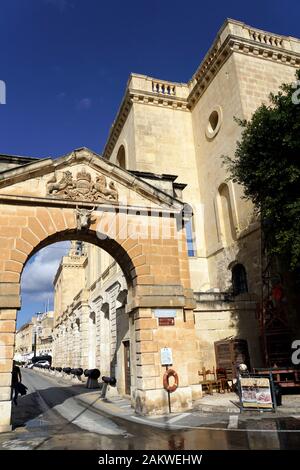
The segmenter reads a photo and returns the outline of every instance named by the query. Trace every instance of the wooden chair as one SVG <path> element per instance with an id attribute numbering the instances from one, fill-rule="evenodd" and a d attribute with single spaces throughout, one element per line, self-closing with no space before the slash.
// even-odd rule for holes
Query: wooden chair
<path id="1" fill-rule="evenodd" d="M 217 381 L 218 383 L 219 393 L 225 393 L 226 389 L 229 393 L 232 389 L 232 388 L 229 384 L 230 380 L 227 379 L 227 372 L 225 368 L 217 368 L 216 371 Z"/>
<path id="2" fill-rule="evenodd" d="M 213 394 L 213 389 L 214 387 L 218 388 L 218 382 L 216 378 L 215 368 L 206 370 L 206 368 L 202 366 L 202 371 L 198 371 L 198 375 L 201 377 L 202 375 L 202 379 L 200 382 L 203 391 L 207 391 L 207 393 L 212 394 Z"/>

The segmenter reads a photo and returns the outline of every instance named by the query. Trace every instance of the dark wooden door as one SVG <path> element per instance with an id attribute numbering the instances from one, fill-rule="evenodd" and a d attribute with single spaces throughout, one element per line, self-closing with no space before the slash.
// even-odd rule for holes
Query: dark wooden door
<path id="1" fill-rule="evenodd" d="M 217 341 L 219 342 L 215 342 L 215 346 L 216 364 L 217 368 L 223 368 L 227 371 L 226 372 L 228 378 L 232 378 L 232 357 L 231 346 L 230 341 Z"/>
<path id="2" fill-rule="evenodd" d="M 231 379 L 237 377 L 237 371 L 239 364 L 244 363 L 248 366 L 248 370 L 250 371 L 250 361 L 248 349 L 248 345 L 246 340 L 235 338 L 237 339 L 222 340 L 215 342 L 215 348 L 216 362 L 217 368 L 222 368 L 226 369 L 227 377 Z"/>
<path id="3" fill-rule="evenodd" d="M 124 346 L 124 363 L 125 383 L 125 393 L 126 395 L 130 395 L 131 391 L 130 389 L 131 385 L 131 380 L 130 361 L 130 343 L 129 341 L 125 341 L 123 342 Z"/>

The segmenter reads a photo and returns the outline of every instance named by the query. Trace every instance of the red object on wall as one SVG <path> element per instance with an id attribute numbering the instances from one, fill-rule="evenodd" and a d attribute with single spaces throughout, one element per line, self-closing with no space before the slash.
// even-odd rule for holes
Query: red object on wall
<path id="1" fill-rule="evenodd" d="M 159 319 L 159 326 L 174 326 L 175 324 L 175 319 L 172 317 L 162 317 L 160 318 Z"/>
<path id="2" fill-rule="evenodd" d="M 276 284 L 272 289 L 272 293 L 271 295 L 274 300 L 278 302 L 282 300 L 283 296 L 283 288 L 281 284 Z"/>

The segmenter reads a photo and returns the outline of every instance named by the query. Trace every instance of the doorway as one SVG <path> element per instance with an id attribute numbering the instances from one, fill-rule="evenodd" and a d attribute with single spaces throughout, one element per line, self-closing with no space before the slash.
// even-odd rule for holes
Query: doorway
<path id="1" fill-rule="evenodd" d="M 124 363 L 125 383 L 125 394 L 130 396 L 131 392 L 131 380 L 130 361 L 130 343 L 129 341 L 125 341 L 123 342 L 124 348 Z"/>

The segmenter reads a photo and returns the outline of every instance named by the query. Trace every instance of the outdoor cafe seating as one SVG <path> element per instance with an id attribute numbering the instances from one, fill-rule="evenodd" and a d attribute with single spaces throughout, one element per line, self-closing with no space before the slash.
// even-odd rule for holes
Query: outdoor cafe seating
<path id="1" fill-rule="evenodd" d="M 202 385 L 202 391 L 212 395 L 215 389 L 218 393 L 223 393 L 232 391 L 232 380 L 227 378 L 227 373 L 225 368 L 217 368 L 216 370 L 214 366 L 212 369 L 207 369 L 204 365 L 201 370 L 198 371 L 198 374 L 201 378 L 199 383 Z"/>
<path id="2" fill-rule="evenodd" d="M 283 388 L 289 388 L 300 389 L 300 369 L 293 367 L 279 367 L 275 366 L 271 368 L 253 368 L 253 372 L 258 375 L 269 375 L 271 372 L 273 379 L 274 383 L 278 385 Z"/>

